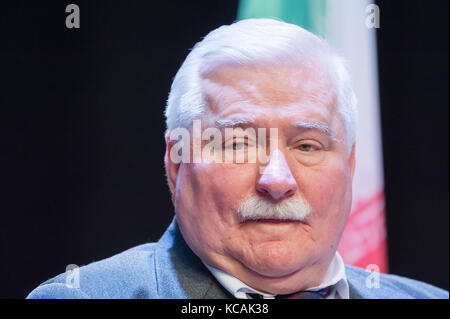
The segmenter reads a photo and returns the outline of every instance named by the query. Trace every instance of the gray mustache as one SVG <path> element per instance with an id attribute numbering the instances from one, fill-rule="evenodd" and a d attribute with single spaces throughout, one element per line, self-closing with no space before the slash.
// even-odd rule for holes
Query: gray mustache
<path id="1" fill-rule="evenodd" d="M 275 204 L 267 201 L 256 195 L 254 195 L 240 204 L 237 210 L 238 212 L 240 221 L 243 222 L 248 220 L 269 219 L 294 220 L 299 221 L 303 221 L 307 218 L 311 211 L 310 206 L 307 201 L 300 197 L 291 198 Z"/>

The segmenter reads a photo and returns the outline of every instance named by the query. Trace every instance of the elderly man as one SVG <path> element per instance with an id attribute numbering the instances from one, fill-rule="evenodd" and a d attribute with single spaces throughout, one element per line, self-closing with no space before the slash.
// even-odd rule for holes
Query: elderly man
<path id="1" fill-rule="evenodd" d="M 344 265 L 337 248 L 351 208 L 352 182 L 355 165 L 355 136 L 356 102 L 349 75 L 342 61 L 323 40 L 297 26 L 269 19 L 249 19 L 215 29 L 194 47 L 179 70 L 173 82 L 165 113 L 167 120 L 165 167 L 176 215 L 171 225 L 159 241 L 138 246 L 112 257 L 60 275 L 43 283 L 30 294 L 29 298 L 325 298 L 448 298 L 448 292 L 421 282 L 392 275 L 380 275 L 379 285 L 367 285 L 369 273 L 364 270 Z"/>

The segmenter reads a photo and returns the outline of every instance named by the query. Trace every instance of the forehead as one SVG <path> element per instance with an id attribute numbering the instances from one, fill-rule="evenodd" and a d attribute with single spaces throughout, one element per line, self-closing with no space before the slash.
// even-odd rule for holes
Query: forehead
<path id="1" fill-rule="evenodd" d="M 336 99 L 336 86 L 327 67 L 318 63 L 312 63 L 304 66 L 297 65 L 257 66 L 248 66 L 224 65 L 218 67 L 207 73 L 202 74 L 201 78 L 204 98 L 207 105 L 207 111 L 215 117 L 225 117 L 247 113 L 254 118 L 261 116 L 272 117 L 283 117 L 301 119 L 313 118 L 330 123 L 337 112 Z"/>

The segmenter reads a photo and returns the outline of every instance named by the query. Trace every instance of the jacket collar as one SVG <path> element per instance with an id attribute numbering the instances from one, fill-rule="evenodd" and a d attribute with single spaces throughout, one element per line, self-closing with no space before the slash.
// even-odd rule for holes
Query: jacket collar
<path id="1" fill-rule="evenodd" d="M 168 299 L 188 298 L 199 299 L 207 298 L 210 299 L 230 298 L 230 295 L 219 285 L 215 279 L 206 268 L 198 257 L 193 253 L 184 240 L 174 217 L 169 227 L 159 241 L 155 253 L 155 263 L 156 273 L 157 291 L 159 298 Z"/>

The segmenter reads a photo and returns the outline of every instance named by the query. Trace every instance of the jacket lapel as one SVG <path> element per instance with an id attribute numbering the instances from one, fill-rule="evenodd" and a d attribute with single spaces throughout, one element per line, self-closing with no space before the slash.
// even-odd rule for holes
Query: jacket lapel
<path id="1" fill-rule="evenodd" d="M 352 281 L 346 280 L 348 281 L 349 289 L 349 299 L 362 299 L 362 297 L 359 293 L 355 287 L 351 282 Z"/>
<path id="2" fill-rule="evenodd" d="M 159 297 L 172 299 L 181 298 L 203 299 L 204 298 L 230 298 L 230 296 L 223 287 L 219 284 L 197 256 L 193 253 L 184 240 L 176 222 L 176 216 L 158 243 L 155 252 L 155 260 L 157 288 Z"/>

